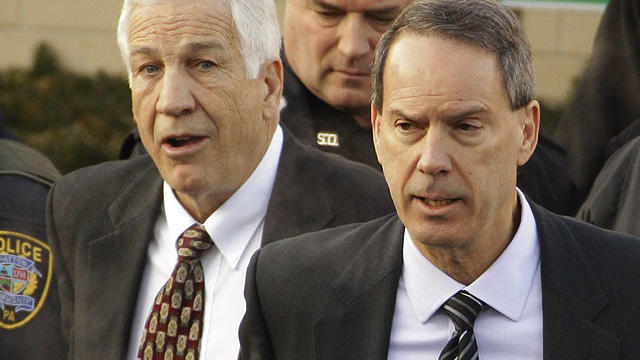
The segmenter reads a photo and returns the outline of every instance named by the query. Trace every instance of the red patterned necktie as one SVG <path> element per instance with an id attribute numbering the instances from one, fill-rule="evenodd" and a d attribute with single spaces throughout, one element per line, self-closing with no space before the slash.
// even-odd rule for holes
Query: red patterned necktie
<path id="1" fill-rule="evenodd" d="M 202 331 L 204 304 L 204 274 L 200 259 L 204 252 L 213 245 L 212 241 L 203 226 L 196 223 L 182 233 L 177 242 L 178 254 L 178 261 L 169 279 L 157 295 L 151 312 L 146 322 L 138 353 L 138 359 L 145 360 L 197 360 L 199 356 L 200 343 Z"/>

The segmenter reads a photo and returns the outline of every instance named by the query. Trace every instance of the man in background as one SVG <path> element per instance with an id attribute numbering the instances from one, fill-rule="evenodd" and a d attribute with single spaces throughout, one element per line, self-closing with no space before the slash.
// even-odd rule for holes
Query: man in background
<path id="1" fill-rule="evenodd" d="M 360 0 L 356 1 L 338 0 L 287 0 L 284 13 L 283 34 L 285 84 L 283 93 L 288 105 L 282 110 L 281 121 L 300 140 L 327 152 L 332 152 L 379 169 L 372 142 L 370 114 L 371 75 L 370 68 L 376 44 L 395 18 L 410 1 L 406 0 Z"/>

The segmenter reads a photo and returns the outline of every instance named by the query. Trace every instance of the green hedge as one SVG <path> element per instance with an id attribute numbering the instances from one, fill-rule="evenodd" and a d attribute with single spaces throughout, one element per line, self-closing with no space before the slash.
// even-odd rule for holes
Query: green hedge
<path id="1" fill-rule="evenodd" d="M 66 70 L 61 67 L 56 55 L 48 45 L 42 44 L 37 49 L 32 69 L 20 69 L 16 68 L 0 71 L 0 104 L 7 127 L 26 143 L 46 154 L 63 173 L 85 166 L 117 158 L 120 145 L 127 134 L 135 125 L 132 118 L 130 93 L 125 77 L 100 72 L 92 76 L 80 75 Z"/>
<path id="2" fill-rule="evenodd" d="M 0 107 L 3 112 L 7 126 L 26 143 L 46 154 L 63 173 L 82 167 L 117 158 L 120 146 L 125 137 L 135 125 L 132 118 L 130 92 L 125 77 L 100 72 L 92 76 L 81 75 L 65 70 L 60 66 L 56 55 L 49 46 L 43 44 L 37 49 L 32 69 L 10 69 L 0 72 Z M 554 127 L 564 107 L 547 107 L 542 102 L 541 116 L 543 120 L 543 127 L 551 131 Z"/>

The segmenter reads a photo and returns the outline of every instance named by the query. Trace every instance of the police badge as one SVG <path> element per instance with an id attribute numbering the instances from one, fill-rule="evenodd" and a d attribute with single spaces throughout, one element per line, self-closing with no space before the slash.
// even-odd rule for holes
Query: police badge
<path id="1" fill-rule="evenodd" d="M 2 313 L 0 319 L 0 328 L 7 329 L 14 329 L 24 326 L 36 315 L 43 305 L 49 290 L 52 274 L 53 259 L 48 245 L 39 240 L 24 234 L 7 231 L 0 231 L 0 308 Z"/>

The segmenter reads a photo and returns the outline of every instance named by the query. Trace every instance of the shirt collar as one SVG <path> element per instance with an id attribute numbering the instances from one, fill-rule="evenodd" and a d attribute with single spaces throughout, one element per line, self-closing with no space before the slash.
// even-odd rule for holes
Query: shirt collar
<path id="1" fill-rule="evenodd" d="M 283 142 L 283 135 L 281 127 L 277 126 L 269 146 L 263 158 L 254 171 L 238 190 L 207 218 L 203 225 L 224 258 L 232 267 L 236 267 L 251 238 L 258 229 L 264 219 L 275 180 Z M 197 222 L 181 205 L 170 186 L 164 181 L 163 190 L 163 202 L 170 238 L 176 240 L 188 227 Z"/>
<path id="2" fill-rule="evenodd" d="M 473 283 L 466 287 L 449 277 L 424 257 L 417 248 L 406 229 L 404 234 L 403 253 L 404 262 L 402 275 L 409 299 L 419 320 L 424 323 L 453 295 L 461 289 L 465 289 L 483 301 L 495 310 L 514 321 L 518 321 L 522 314 L 540 262 L 540 257 L 537 230 L 535 220 L 530 206 L 521 191 L 516 188 L 521 208 L 521 220 L 517 231 L 509 245 L 493 264 L 477 279 Z"/>

